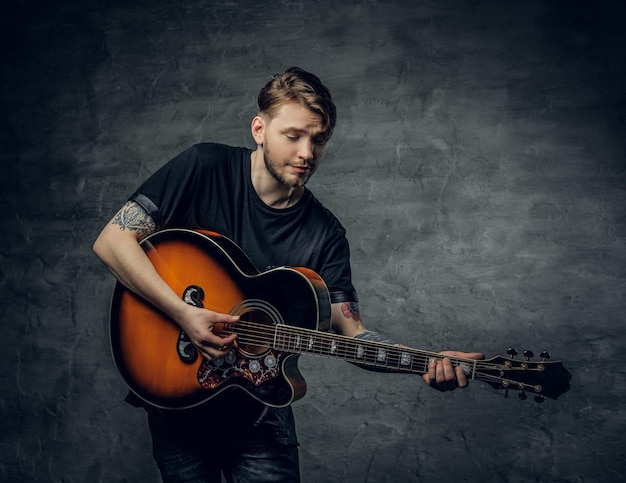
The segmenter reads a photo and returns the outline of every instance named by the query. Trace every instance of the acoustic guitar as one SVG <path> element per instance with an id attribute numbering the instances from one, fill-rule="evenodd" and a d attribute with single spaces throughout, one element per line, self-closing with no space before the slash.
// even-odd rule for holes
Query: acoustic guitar
<path id="1" fill-rule="evenodd" d="M 442 358 L 441 354 L 402 346 L 366 341 L 327 332 L 331 311 L 329 292 L 321 277 L 310 269 L 299 267 L 280 267 L 261 273 L 239 247 L 227 237 L 211 232 L 180 229 L 170 229 L 153 233 L 140 244 L 159 274 L 187 303 L 214 311 L 241 316 L 237 324 L 218 324 L 213 332 L 225 334 L 237 333 L 237 339 L 231 350 L 223 357 L 210 361 L 202 358 L 187 336 L 171 319 L 118 282 L 113 293 L 110 316 L 110 335 L 113 358 L 122 377 L 134 393 L 149 404 L 166 409 L 183 409 L 202 404 L 226 390 L 242 390 L 266 405 L 283 407 L 304 396 L 307 384 L 296 366 L 299 355 L 304 354 L 344 360 L 360 365 L 398 372 L 425 374 L 431 358 Z M 569 389 L 570 374 L 559 361 L 549 361 L 549 354 L 542 352 L 540 361 L 531 361 L 532 354 L 526 351 L 524 359 L 516 359 L 511 348 L 508 357 L 496 357 L 480 361 L 451 357 L 454 364 L 462 366 L 469 378 L 486 382 L 495 388 L 519 390 L 522 397 L 532 393 L 539 402 L 545 397 L 555 399 Z"/>

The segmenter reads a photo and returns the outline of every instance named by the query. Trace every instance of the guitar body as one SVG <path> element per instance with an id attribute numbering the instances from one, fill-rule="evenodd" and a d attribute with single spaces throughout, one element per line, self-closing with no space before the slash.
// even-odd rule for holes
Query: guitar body
<path id="1" fill-rule="evenodd" d="M 157 271 L 167 284 L 187 302 L 217 312 L 237 315 L 262 327 L 265 336 L 255 342 L 255 337 L 239 337 L 234 347 L 225 357 L 212 361 L 204 360 L 173 321 L 159 310 L 118 283 L 115 288 L 111 304 L 110 334 L 113 357 L 120 374 L 133 392 L 151 405 L 169 409 L 189 408 L 207 401 L 226 390 L 235 389 L 243 390 L 266 405 L 278 407 L 285 406 L 305 395 L 307 385 L 296 367 L 298 355 L 274 349 L 270 341 L 276 324 L 287 324 L 313 330 L 327 330 L 330 319 L 330 300 L 327 288 L 318 274 L 306 268 L 277 268 L 261 274 L 240 248 L 227 238 L 212 232 L 173 229 L 158 232 L 142 240 L 141 245 Z"/>

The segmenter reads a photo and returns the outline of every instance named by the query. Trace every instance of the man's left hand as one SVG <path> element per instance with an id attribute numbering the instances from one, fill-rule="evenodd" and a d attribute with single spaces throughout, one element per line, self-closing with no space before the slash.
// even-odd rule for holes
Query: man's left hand
<path id="1" fill-rule="evenodd" d="M 450 357 L 477 360 L 481 360 L 485 358 L 484 354 L 480 353 L 468 353 L 456 351 L 441 351 L 442 358 L 434 358 L 430 360 L 427 373 L 423 375 L 424 381 L 432 387 L 441 391 L 447 391 L 467 387 L 468 383 L 467 377 L 462 366 L 453 364 Z"/>

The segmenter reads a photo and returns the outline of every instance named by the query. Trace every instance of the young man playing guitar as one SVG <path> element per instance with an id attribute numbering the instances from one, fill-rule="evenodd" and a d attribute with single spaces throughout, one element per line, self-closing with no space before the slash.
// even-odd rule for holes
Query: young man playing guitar
<path id="1" fill-rule="evenodd" d="M 252 120 L 251 131 L 257 146 L 255 150 L 205 143 L 194 146 L 174 158 L 143 183 L 101 232 L 93 249 L 122 285 L 161 311 L 183 331 L 205 361 L 221 361 L 236 345 L 237 334 L 218 331 L 218 327 L 239 322 L 240 316 L 215 311 L 190 303 L 173 290 L 155 268 L 141 244 L 148 236 L 165 229 L 180 228 L 217 232 L 235 242 L 262 273 L 278 267 L 307 267 L 319 274 L 327 286 L 330 297 L 330 328 L 332 332 L 360 340 L 393 343 L 381 334 L 367 330 L 361 321 L 356 293 L 352 285 L 348 244 L 342 224 L 304 187 L 321 162 L 335 125 L 336 113 L 330 93 L 317 77 L 298 68 L 291 68 L 270 80 L 258 95 L 259 114 Z M 154 407 L 132 394 L 129 401 L 147 408 L 153 441 L 153 452 L 164 481 L 196 481 L 219 482 L 222 474 L 230 481 L 259 483 L 265 481 L 299 481 L 297 444 L 291 407 L 274 407 L 263 404 L 242 390 L 224 391 L 207 402 L 189 408 L 173 410 Z M 442 391 L 467 386 L 467 378 L 462 367 L 453 365 L 448 356 L 478 360 L 484 357 L 478 353 L 442 352 L 441 358 L 433 358 L 423 376 L 427 384 Z"/>

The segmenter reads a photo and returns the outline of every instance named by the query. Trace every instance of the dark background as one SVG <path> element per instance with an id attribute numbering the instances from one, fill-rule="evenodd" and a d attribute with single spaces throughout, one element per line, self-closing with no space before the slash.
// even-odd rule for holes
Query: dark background
<path id="1" fill-rule="evenodd" d="M 22 0 L 2 3 L 1 204 L 0 276 L 1 300 L 0 480 L 8 482 L 156 481 L 144 415 L 122 402 L 126 389 L 113 366 L 108 345 L 108 306 L 114 280 L 90 252 L 94 238 L 139 182 L 178 152 L 199 140 L 253 146 L 249 130 L 258 90 L 275 73 L 295 64 L 317 73 L 335 94 L 340 120 L 325 161 L 309 186 L 345 225 L 352 248 L 354 276 L 366 324 L 416 348 L 434 350 L 458 348 L 505 355 L 507 348 L 548 350 L 572 372 L 572 389 L 558 400 L 537 404 L 475 382 L 467 390 L 441 394 L 428 388 L 416 377 L 368 373 L 345 363 L 304 357 L 300 365 L 310 387 L 307 397 L 295 404 L 304 482 L 593 482 L 625 479 L 624 326 L 626 303 L 625 8 L 623 2 L 529 1 L 232 1 L 170 0 L 49 2 Z"/>

